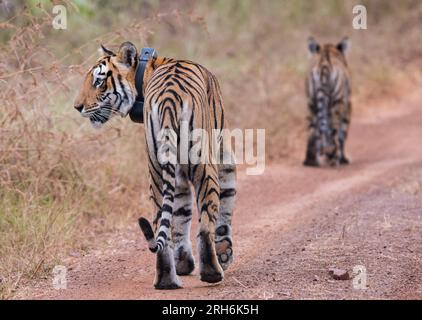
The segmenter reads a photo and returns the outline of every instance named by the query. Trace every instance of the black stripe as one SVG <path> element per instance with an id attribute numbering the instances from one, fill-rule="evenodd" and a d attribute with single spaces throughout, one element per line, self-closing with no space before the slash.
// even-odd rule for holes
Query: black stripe
<path id="1" fill-rule="evenodd" d="M 173 213 L 173 216 L 183 216 L 188 217 L 192 215 L 192 212 L 190 208 L 189 209 L 185 209 L 183 206 L 182 208 L 180 208 Z"/>
<path id="2" fill-rule="evenodd" d="M 122 77 L 121 74 L 118 74 L 118 81 L 121 88 L 122 89 L 125 101 L 129 100 L 128 99 L 128 96 L 126 91 L 125 88 L 125 87 L 122 81 Z"/>
<path id="3" fill-rule="evenodd" d="M 153 140 L 154 154 L 157 154 L 157 149 L 158 151 L 156 138 L 155 136 L 154 127 L 151 114 L 150 113 L 149 120 L 151 129 L 150 132 L 151 130 L 151 135 Z"/>
<path id="4" fill-rule="evenodd" d="M 236 190 L 234 189 L 222 189 L 220 195 L 220 199 L 226 198 L 228 197 L 232 197 L 236 195 Z"/>
<path id="5" fill-rule="evenodd" d="M 173 209 L 172 211 L 172 207 L 167 204 L 164 204 L 162 207 L 162 211 L 166 211 L 167 212 L 172 213 Z"/>
<path id="6" fill-rule="evenodd" d="M 154 238 L 154 234 L 150 224 L 146 219 L 141 217 L 138 220 L 139 225 L 147 241 L 148 241 Z"/>
<path id="7" fill-rule="evenodd" d="M 167 219 L 163 218 L 162 220 L 161 218 L 160 225 L 161 226 L 163 226 L 168 228 L 170 227 L 170 223 L 169 219 Z"/>
<path id="8" fill-rule="evenodd" d="M 160 238 L 164 238 L 162 239 L 167 240 L 167 235 L 165 231 L 160 231 L 158 234 L 157 239 Z M 158 241 L 163 243 L 161 239 L 158 240 Z"/>
<path id="9" fill-rule="evenodd" d="M 184 197 L 186 197 L 190 196 L 190 192 L 181 192 L 175 195 L 176 200 L 177 199 Z"/>

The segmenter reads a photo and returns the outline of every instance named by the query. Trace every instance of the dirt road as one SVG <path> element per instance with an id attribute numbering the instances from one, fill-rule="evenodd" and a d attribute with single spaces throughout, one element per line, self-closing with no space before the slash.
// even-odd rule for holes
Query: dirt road
<path id="1" fill-rule="evenodd" d="M 263 176 L 248 176 L 240 171 L 238 181 L 238 197 L 234 220 L 235 262 L 226 272 L 224 282 L 216 286 L 199 282 L 197 269 L 192 276 L 182 277 L 184 289 L 172 291 L 153 290 L 154 259 L 134 221 L 133 229 L 112 239 L 99 248 L 80 258 L 73 258 L 68 267 L 68 289 L 55 291 L 49 278 L 18 291 L 17 298 L 52 299 L 251 299 L 316 299 L 359 299 L 422 298 L 422 166 L 422 125 L 421 92 L 416 92 L 406 97 L 389 103 L 389 112 L 381 111 L 355 120 L 352 126 L 347 150 L 353 161 L 350 166 L 338 168 L 304 168 L 301 164 L 304 146 L 299 145 L 295 155 L 279 164 L 269 163 Z M 353 280 L 333 280 L 327 271 L 331 267 L 352 270 L 356 265 L 366 272 L 366 289 L 353 288 Z"/>

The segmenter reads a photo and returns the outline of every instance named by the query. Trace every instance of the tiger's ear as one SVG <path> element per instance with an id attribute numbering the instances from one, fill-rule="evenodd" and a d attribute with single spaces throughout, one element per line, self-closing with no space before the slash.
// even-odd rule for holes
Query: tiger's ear
<path id="1" fill-rule="evenodd" d="M 107 56 L 113 56 L 115 55 L 114 52 L 106 48 L 101 44 L 101 46 L 99 50 L 102 55 Z"/>
<path id="2" fill-rule="evenodd" d="M 314 54 L 319 52 L 320 50 L 320 46 L 315 40 L 313 37 L 309 37 L 308 40 L 308 49 L 311 54 Z"/>
<path id="3" fill-rule="evenodd" d="M 138 55 L 136 47 L 130 42 L 124 42 L 120 47 L 118 53 L 117 52 L 118 61 L 124 64 L 129 67 L 136 67 Z"/>
<path id="4" fill-rule="evenodd" d="M 350 42 L 348 38 L 349 37 L 345 37 L 337 44 L 336 48 L 341 52 L 344 54 L 349 48 L 350 46 Z"/>

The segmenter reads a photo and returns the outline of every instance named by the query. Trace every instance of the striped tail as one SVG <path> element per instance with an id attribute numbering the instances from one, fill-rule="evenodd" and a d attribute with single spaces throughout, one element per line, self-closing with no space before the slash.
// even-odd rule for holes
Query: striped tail
<path id="1" fill-rule="evenodd" d="M 159 231 L 156 238 L 154 238 L 154 233 L 150 223 L 147 219 L 141 217 L 138 221 L 140 227 L 148 243 L 149 250 L 154 253 L 158 253 L 162 252 L 167 243 L 167 239 L 169 238 L 170 228 L 169 222 L 171 218 L 164 217 L 165 213 L 164 211 L 160 223 Z"/>
<path id="2" fill-rule="evenodd" d="M 172 206 L 173 201 L 174 203 L 175 179 L 175 165 L 171 164 L 163 165 L 163 178 L 165 187 L 163 189 L 163 204 L 161 210 L 161 216 L 158 231 L 156 238 L 154 238 L 154 233 L 150 223 L 144 218 L 139 218 L 139 224 L 142 231 L 145 237 L 148 242 L 150 251 L 157 253 L 162 252 L 166 245 L 167 241 L 170 237 L 170 225 L 173 211 Z"/>
<path id="3" fill-rule="evenodd" d="M 160 251 L 159 245 L 158 244 L 154 237 L 154 233 L 150 223 L 147 219 L 141 217 L 138 221 L 140 227 L 148 243 L 150 251 L 154 253 Z"/>
<path id="4" fill-rule="evenodd" d="M 174 114 L 174 106 L 168 101 L 173 101 L 167 97 L 160 105 L 156 104 L 152 106 L 151 125 L 155 120 L 156 124 L 156 128 L 162 128 L 157 132 L 152 129 L 151 134 L 157 136 L 157 146 L 153 146 L 157 161 L 160 165 L 162 172 L 162 176 L 157 178 L 162 181 L 162 188 L 161 192 L 162 198 L 162 205 L 159 212 L 157 212 L 157 218 L 159 218 L 159 224 L 155 240 L 154 233 L 149 222 L 143 218 L 139 218 L 139 224 L 149 244 L 149 248 L 152 252 L 161 253 L 166 246 L 167 242 L 171 235 L 171 224 L 176 185 L 176 178 L 175 174 L 177 159 L 178 127 L 174 125 L 174 119 L 177 119 L 177 114 Z M 157 113 L 161 113 L 160 117 Z"/>

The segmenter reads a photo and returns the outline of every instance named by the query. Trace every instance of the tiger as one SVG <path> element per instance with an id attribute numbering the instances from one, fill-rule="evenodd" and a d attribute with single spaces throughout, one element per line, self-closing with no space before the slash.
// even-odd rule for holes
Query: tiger
<path id="1" fill-rule="evenodd" d="M 189 130 L 201 129 L 208 133 L 212 130 L 219 132 L 218 141 L 222 141 L 228 133 L 221 90 L 215 75 L 199 64 L 186 60 L 154 56 L 146 64 L 143 81 L 145 139 L 150 185 L 150 198 L 155 209 L 152 226 L 146 217 L 139 217 L 138 223 L 148 243 L 149 249 L 156 254 L 156 270 L 153 284 L 156 289 L 177 289 L 183 286 L 178 276 L 192 274 L 195 264 L 190 237 L 193 203 L 196 202 L 199 216 L 198 244 L 200 280 L 209 283 L 217 283 L 224 280 L 224 272 L 233 261 L 232 218 L 236 192 L 236 165 L 231 149 L 222 143 L 216 152 L 210 145 L 212 142 L 201 144 L 200 153 L 206 154 L 205 161 L 181 163 L 165 162 L 159 160 L 161 147 L 167 145 L 167 154 L 179 152 L 181 123 L 188 123 Z M 101 45 L 102 56 L 89 70 L 74 104 L 75 109 L 84 117 L 88 118 L 94 127 L 99 128 L 115 115 L 126 117 L 130 111 L 138 94 L 135 83 L 135 76 L 139 61 L 139 52 L 132 42 L 123 42 L 116 53 Z M 160 131 L 171 130 L 176 136 L 160 137 Z M 210 161 L 216 155 L 230 160 L 223 162 Z M 189 141 L 189 148 L 193 148 L 193 144 Z"/>
<path id="2" fill-rule="evenodd" d="M 345 143 L 347 138 L 351 117 L 351 79 L 345 55 L 349 45 L 349 41 L 346 36 L 336 45 L 331 44 L 319 45 L 312 36 L 308 40 L 308 48 L 311 58 L 309 71 L 307 73 L 305 89 L 308 103 L 308 127 L 309 131 L 306 154 L 304 162 L 304 166 L 320 166 L 324 156 L 330 166 L 345 165 L 351 163 L 345 154 Z"/>

